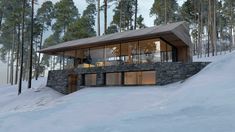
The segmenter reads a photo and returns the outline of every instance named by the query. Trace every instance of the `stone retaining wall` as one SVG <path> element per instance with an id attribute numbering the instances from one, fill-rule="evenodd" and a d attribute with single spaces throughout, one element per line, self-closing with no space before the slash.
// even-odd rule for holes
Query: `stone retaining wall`
<path id="1" fill-rule="evenodd" d="M 86 74 L 90 74 L 94 73 L 97 74 L 97 86 L 105 86 L 105 73 L 117 72 L 121 72 L 121 73 L 125 72 L 138 71 L 156 71 L 156 85 L 164 85 L 175 82 L 179 81 L 184 80 L 194 75 L 200 71 L 202 69 L 210 63 L 208 62 L 193 62 L 189 63 L 173 62 L 164 63 L 144 64 L 133 64 L 129 65 L 109 66 L 105 67 L 85 68 L 80 68 L 76 69 L 64 70 L 50 71 L 48 77 L 47 86 L 52 88 L 59 92 L 64 94 L 68 94 L 67 87 L 68 89 L 68 75 L 71 74 L 76 74 L 78 75 L 80 79 L 77 83 L 78 84 L 77 89 L 79 89 L 79 87 L 82 83 L 82 75 Z"/>

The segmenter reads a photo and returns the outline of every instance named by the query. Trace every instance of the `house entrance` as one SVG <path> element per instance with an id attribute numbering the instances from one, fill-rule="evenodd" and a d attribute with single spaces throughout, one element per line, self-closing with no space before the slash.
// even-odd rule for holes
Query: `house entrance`
<path id="1" fill-rule="evenodd" d="M 68 79 L 68 91 L 67 91 L 69 95 L 69 93 L 73 93 L 73 92 L 77 91 L 77 85 L 78 79 L 79 79 L 77 74 L 69 74 Z"/>

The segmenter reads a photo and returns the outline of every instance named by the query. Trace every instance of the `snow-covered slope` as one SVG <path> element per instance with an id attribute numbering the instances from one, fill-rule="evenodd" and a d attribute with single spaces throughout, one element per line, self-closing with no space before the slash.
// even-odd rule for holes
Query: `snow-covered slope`
<path id="1" fill-rule="evenodd" d="M 47 78 L 41 78 L 37 81 L 34 80 L 33 83 L 32 89 L 27 89 L 27 83 L 23 81 L 23 85 L 24 83 L 22 93 L 20 96 L 17 96 L 18 88 L 17 86 L 4 85 L 0 85 L 0 115 L 2 115 L 4 113 L 15 112 L 19 112 L 30 111 L 42 108 L 45 105 L 49 103 L 53 100 L 58 98 L 62 96 L 62 94 L 58 93 L 53 90 L 49 88 L 45 87 L 46 79 Z M 0 131 L 1 129 L 1 124 L 0 126 Z"/>
<path id="2" fill-rule="evenodd" d="M 204 54 L 200 57 L 196 56 L 198 55 L 193 56 L 193 61 L 196 62 L 209 62 L 207 61 L 212 62 L 213 62 L 218 60 L 224 57 L 224 54 L 225 56 L 228 52 L 229 54 L 229 51 L 224 52 L 220 53 L 221 52 L 217 53 L 218 54 L 214 56 L 213 57 L 211 52 L 208 58 L 206 53 L 206 55 Z"/>
<path id="3" fill-rule="evenodd" d="M 87 88 L 67 96 L 63 96 L 47 88 L 41 88 L 40 92 L 34 92 L 34 90 L 27 90 L 19 97 L 12 93 L 6 87 L 0 88 L 0 132 L 78 132 L 165 132 L 233 132 L 235 129 L 235 68 L 235 52 L 224 56 L 210 64 L 206 68 L 196 75 L 188 79 L 182 83 L 177 83 L 165 86 L 137 87 L 133 87 Z M 48 97 L 43 105 L 36 105 L 36 102 L 42 97 Z M 16 110 L 14 106 L 19 106 Z"/>

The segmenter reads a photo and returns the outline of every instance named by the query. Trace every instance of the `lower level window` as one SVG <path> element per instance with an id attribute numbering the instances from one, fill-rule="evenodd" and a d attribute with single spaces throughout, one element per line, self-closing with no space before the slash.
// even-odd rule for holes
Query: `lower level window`
<path id="1" fill-rule="evenodd" d="M 156 84 L 156 71 L 143 71 L 139 72 L 125 72 L 125 85 L 151 85 Z"/>
<path id="2" fill-rule="evenodd" d="M 96 79 L 97 75 L 95 74 L 86 74 L 85 77 L 85 85 L 88 86 L 95 86 L 96 84 Z"/>
<path id="3" fill-rule="evenodd" d="M 125 72 L 124 77 L 125 75 L 124 80 L 125 78 L 124 84 L 127 85 L 137 85 L 138 83 L 138 77 L 137 77 L 139 72 Z"/>
<path id="4" fill-rule="evenodd" d="M 147 85 L 156 84 L 156 71 L 143 71 L 145 72 L 140 72 L 142 73 L 141 76 L 141 80 L 140 81 L 142 85 Z"/>
<path id="5" fill-rule="evenodd" d="M 110 86 L 115 85 L 121 85 L 121 73 L 106 73 L 106 85 L 112 85 Z"/>

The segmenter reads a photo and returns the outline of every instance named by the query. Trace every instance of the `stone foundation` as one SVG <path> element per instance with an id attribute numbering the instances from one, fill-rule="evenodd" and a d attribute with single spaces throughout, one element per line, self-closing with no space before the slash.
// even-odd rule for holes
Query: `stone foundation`
<path id="1" fill-rule="evenodd" d="M 83 68 L 73 69 L 67 70 L 63 70 L 49 71 L 47 86 L 52 88 L 59 92 L 64 94 L 68 94 L 68 75 L 71 74 L 77 74 L 80 79 L 78 80 L 77 85 L 77 89 L 80 89 L 80 86 L 83 84 L 84 80 L 83 75 L 86 74 L 90 74 L 94 73 L 98 75 L 97 76 L 96 80 L 97 82 L 97 86 L 105 86 L 105 73 L 118 72 L 122 73 L 126 72 L 143 71 L 156 71 L 156 85 L 164 85 L 175 82 L 179 81 L 184 80 L 194 75 L 200 71 L 202 69 L 210 63 L 208 62 L 193 62 L 189 63 L 173 62 L 168 63 L 164 63 L 144 64 L 133 64 L 129 65 L 109 66 L 105 67 Z"/>

